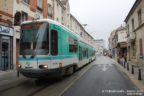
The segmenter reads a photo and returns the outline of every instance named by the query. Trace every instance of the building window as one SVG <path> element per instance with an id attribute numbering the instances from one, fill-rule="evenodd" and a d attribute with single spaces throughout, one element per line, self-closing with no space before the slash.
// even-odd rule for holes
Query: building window
<path id="1" fill-rule="evenodd" d="M 25 3 L 29 4 L 29 0 L 23 0 Z"/>
<path id="2" fill-rule="evenodd" d="M 49 3 L 48 5 L 48 15 L 51 19 L 52 17 L 52 7 Z"/>
<path id="3" fill-rule="evenodd" d="M 22 20 L 21 17 L 22 17 L 21 12 L 16 12 L 14 16 L 14 26 L 19 26 Z"/>
<path id="4" fill-rule="evenodd" d="M 42 11 L 42 4 L 43 0 L 37 0 L 37 9 L 40 11 Z"/>
<path id="5" fill-rule="evenodd" d="M 76 53 L 77 51 L 77 40 L 71 37 L 69 37 L 69 52 Z"/>
<path id="6" fill-rule="evenodd" d="M 133 43 L 132 44 L 133 56 L 134 58 L 136 55 L 136 46 L 135 42 Z"/>
<path id="7" fill-rule="evenodd" d="M 142 21 L 141 14 L 141 10 L 139 10 L 138 13 L 138 22 L 140 26 Z"/>
<path id="8" fill-rule="evenodd" d="M 82 38 L 82 31 L 80 34 Z"/>
<path id="9" fill-rule="evenodd" d="M 82 47 L 79 46 L 79 60 L 82 60 Z"/>
<path id="10" fill-rule="evenodd" d="M 134 31 L 134 19 L 132 19 L 131 23 L 132 21 L 132 31 Z"/>
<path id="11" fill-rule="evenodd" d="M 21 21 L 23 22 L 26 21 L 28 16 L 27 13 L 23 12 L 22 13 Z"/>
<path id="12" fill-rule="evenodd" d="M 82 48 L 82 57 L 86 57 L 87 55 L 86 48 Z"/>
<path id="13" fill-rule="evenodd" d="M 53 30 L 51 32 L 51 55 L 57 55 L 58 53 L 58 35 L 57 31 Z"/>

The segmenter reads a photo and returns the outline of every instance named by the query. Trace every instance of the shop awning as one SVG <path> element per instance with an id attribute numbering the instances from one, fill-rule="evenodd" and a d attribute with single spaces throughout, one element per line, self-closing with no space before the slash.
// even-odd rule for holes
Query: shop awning
<path id="1" fill-rule="evenodd" d="M 120 48 L 126 48 L 128 45 L 129 44 L 120 44 Z"/>

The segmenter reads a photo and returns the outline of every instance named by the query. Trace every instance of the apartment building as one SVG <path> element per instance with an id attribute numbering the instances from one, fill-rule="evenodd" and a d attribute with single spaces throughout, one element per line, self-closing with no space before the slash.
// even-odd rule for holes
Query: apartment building
<path id="1" fill-rule="evenodd" d="M 96 44 L 97 44 L 103 48 L 105 48 L 105 40 L 103 39 L 98 39 L 94 40 Z"/>
<path id="2" fill-rule="evenodd" d="M 144 46 L 144 31 L 143 33 L 144 29 L 144 0 L 136 0 L 136 1 L 128 14 L 125 20 L 127 26 L 128 38 L 128 57 L 127 55 L 128 60 L 134 64 L 143 65 L 144 65 L 144 60 L 143 55 L 144 57 L 144 50 L 143 52 Z"/>
<path id="3" fill-rule="evenodd" d="M 115 40 L 116 44 L 115 42 L 116 46 L 116 50 L 117 58 L 122 59 L 120 58 L 124 58 L 124 54 L 125 56 L 127 52 L 127 35 L 126 28 L 121 26 L 122 27 L 120 27 L 116 29 L 115 37 L 116 39 Z"/>
<path id="4" fill-rule="evenodd" d="M 115 54 L 115 47 L 116 45 L 114 41 L 115 41 L 114 38 L 116 31 L 115 30 L 111 32 L 110 36 L 108 42 L 109 40 L 109 52 L 110 50 L 109 55 L 114 56 Z"/>
<path id="5" fill-rule="evenodd" d="M 76 34 L 82 36 L 80 37 L 84 37 L 83 32 L 84 34 L 85 29 L 83 27 L 75 17 L 71 14 L 70 15 L 70 30 L 71 30 L 76 33 Z"/>
<path id="6" fill-rule="evenodd" d="M 105 48 L 105 40 L 103 39 L 98 39 L 94 40 L 95 44 L 96 47 L 97 45 L 96 50 L 97 48 L 97 53 L 102 54 L 103 54 L 103 52 Z"/>
<path id="7" fill-rule="evenodd" d="M 109 50 L 112 52 L 110 53 L 115 59 L 119 59 L 124 58 L 124 54 L 125 56 L 127 52 L 127 34 L 126 27 L 120 26 L 120 27 L 116 29 L 113 31 L 112 32 L 109 38 Z"/>
<path id="8" fill-rule="evenodd" d="M 12 51 L 13 47 L 13 41 L 14 31 L 11 25 L 12 25 L 13 15 L 13 0 L 7 1 L 9 0 L 0 0 L 0 2 L 4 2 L 2 3 L 0 3 L 0 70 L 14 69 L 13 68 L 13 49 Z M 10 7 L 12 8 L 9 8 Z"/>
<path id="9" fill-rule="evenodd" d="M 80 23 L 71 13 L 70 16 L 70 30 L 71 30 L 76 33 L 76 34 L 80 36 L 92 44 L 96 44 L 94 42 L 94 38 L 87 32 L 86 31 L 83 26 L 84 25 L 80 24 Z"/>
<path id="10" fill-rule="evenodd" d="M 64 13 L 64 15 L 62 19 L 66 20 L 65 21 L 65 26 L 70 29 L 70 9 L 69 0 L 60 0 L 65 8 L 66 9 L 61 12 Z M 63 12 L 63 11 L 64 11 L 65 12 Z"/>

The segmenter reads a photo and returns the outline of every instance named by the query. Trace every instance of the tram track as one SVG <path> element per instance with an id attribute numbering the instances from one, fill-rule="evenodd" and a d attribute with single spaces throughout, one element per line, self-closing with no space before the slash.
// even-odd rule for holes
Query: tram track
<path id="1" fill-rule="evenodd" d="M 0 96 L 20 96 L 18 95 L 25 96 L 48 96 L 45 94 L 49 94 L 51 96 L 60 96 L 60 94 L 61 94 L 65 91 L 76 81 L 82 77 L 80 76 L 83 76 L 91 66 L 93 64 L 88 64 L 88 65 L 78 71 L 72 75 L 67 77 L 64 77 L 64 78 L 60 80 L 56 79 L 52 80 L 42 80 L 38 81 L 35 79 L 29 79 L 21 83 L 16 85 L 0 91 Z"/>
<path id="2" fill-rule="evenodd" d="M 11 89 L 21 85 L 26 82 L 30 80 L 31 79 L 22 79 L 24 80 L 12 81 L 3 85 L 0 85 L 0 93 L 3 92 L 4 92 Z"/>
<path id="3" fill-rule="evenodd" d="M 35 83 L 36 80 L 34 79 L 31 79 L 27 80 L 24 82 L 14 86 L 8 88 L 0 91 L 0 96 L 11 96 L 9 95 L 8 94 L 10 91 L 10 94 L 14 94 L 12 96 L 18 96 L 20 91 L 21 94 L 22 92 L 21 96 L 32 96 L 38 92 L 39 92 L 45 88 L 53 84 L 55 82 L 43 82 Z M 23 91 L 24 89 L 25 91 L 26 92 Z M 21 89 L 23 90 L 18 90 Z"/>

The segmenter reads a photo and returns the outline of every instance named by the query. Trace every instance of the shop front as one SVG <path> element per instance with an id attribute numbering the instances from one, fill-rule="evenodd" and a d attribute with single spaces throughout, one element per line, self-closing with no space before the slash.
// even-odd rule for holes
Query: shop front
<path id="1" fill-rule="evenodd" d="M 13 69 L 13 60 L 12 62 L 13 58 L 13 29 L 10 27 L 5 26 L 1 25 L 0 26 L 0 70 L 5 71 L 5 70 L 9 70 Z"/>

